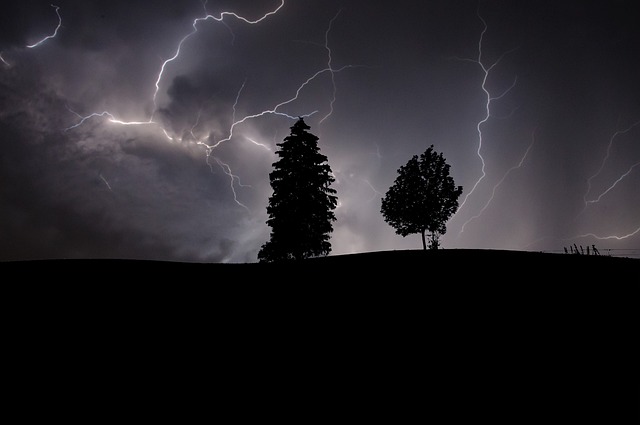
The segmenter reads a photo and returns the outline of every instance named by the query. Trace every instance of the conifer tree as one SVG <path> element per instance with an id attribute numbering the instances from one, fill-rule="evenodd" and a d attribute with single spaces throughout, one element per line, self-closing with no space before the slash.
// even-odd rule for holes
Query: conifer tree
<path id="1" fill-rule="evenodd" d="M 337 204 L 336 192 L 330 185 L 335 182 L 326 156 L 320 153 L 318 145 L 318 137 L 308 132 L 310 128 L 301 117 L 291 128 L 291 134 L 278 144 L 279 150 L 275 152 L 280 158 L 273 165 L 274 169 L 269 176 L 273 192 L 267 207 L 268 218 L 267 223 L 271 228 L 270 240 L 263 244 L 258 254 L 258 261 L 263 262 L 276 262 L 286 260 L 299 260 L 307 258 L 327 255 L 331 252 L 330 235 L 333 230 L 333 223 L 336 219 L 334 212 Z"/>

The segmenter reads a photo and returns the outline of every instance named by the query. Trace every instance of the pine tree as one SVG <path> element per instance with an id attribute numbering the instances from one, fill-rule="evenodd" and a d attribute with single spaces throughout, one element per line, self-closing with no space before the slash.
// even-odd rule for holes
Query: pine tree
<path id="1" fill-rule="evenodd" d="M 280 149 L 275 153 L 281 158 L 273 164 L 274 169 L 269 176 L 273 192 L 267 207 L 268 218 L 267 223 L 271 228 L 270 240 L 263 244 L 258 254 L 258 261 L 263 262 L 274 262 L 286 260 L 298 260 L 312 257 L 328 255 L 331 250 L 330 235 L 333 230 L 333 221 L 337 220 L 334 213 L 337 203 L 336 191 L 329 186 L 335 181 L 325 155 L 321 154 L 318 145 L 318 137 L 307 131 L 311 128 L 300 118 L 291 128 L 291 134 L 284 138 L 284 142 L 276 144 Z"/>
<path id="2" fill-rule="evenodd" d="M 404 237 L 410 234 L 421 233 L 423 249 L 427 249 L 424 233 L 429 232 L 429 249 L 438 249 L 440 236 L 446 233 L 446 223 L 450 216 L 456 212 L 458 207 L 458 199 L 462 192 L 462 186 L 455 186 L 453 178 L 449 174 L 450 167 L 446 162 L 442 153 L 436 153 L 432 145 L 419 157 L 415 154 L 405 165 L 400 167 L 394 185 L 390 187 L 382 200 L 381 211 L 386 222 L 396 229 L 396 233 Z"/>

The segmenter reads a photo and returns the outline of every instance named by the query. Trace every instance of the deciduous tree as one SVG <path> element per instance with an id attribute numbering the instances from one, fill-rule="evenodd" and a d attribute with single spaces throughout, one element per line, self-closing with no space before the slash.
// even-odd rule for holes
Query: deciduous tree
<path id="1" fill-rule="evenodd" d="M 439 237 L 446 233 L 446 224 L 448 220 L 458 209 L 458 199 L 462 192 L 462 186 L 456 186 L 449 172 L 450 167 L 441 153 L 436 153 L 432 144 L 421 156 L 415 155 L 403 166 L 398 169 L 398 175 L 394 183 L 389 189 L 382 200 L 381 212 L 386 222 L 396 229 L 396 233 L 404 237 L 410 234 L 421 233 L 423 249 L 427 249 L 425 234 L 429 234 L 429 249 L 436 249 L 440 246 Z"/>

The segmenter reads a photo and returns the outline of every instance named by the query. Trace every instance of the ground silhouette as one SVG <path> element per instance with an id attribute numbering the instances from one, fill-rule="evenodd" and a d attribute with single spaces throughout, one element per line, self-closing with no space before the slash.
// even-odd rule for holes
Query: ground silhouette
<path id="1" fill-rule="evenodd" d="M 257 263 L 217 264 L 97 259 L 3 262 L 3 297 L 8 331 L 16 336 L 5 340 L 8 353 L 17 353 L 11 364 L 29 363 L 22 371 L 48 360 L 66 373 L 112 367 L 120 371 L 124 383 L 134 376 L 164 385 L 150 385 L 149 394 L 165 390 L 172 375 L 189 375 L 201 383 L 201 371 L 222 358 L 235 383 L 238 371 L 248 367 L 250 376 L 241 386 L 271 372 L 265 386 L 282 379 L 305 379 L 290 397 L 302 406 L 309 401 L 310 387 L 316 387 L 320 401 L 329 386 L 333 396 L 349 404 L 359 417 L 397 422 L 428 418 L 446 418 L 445 422 L 538 423 L 638 423 L 640 396 L 638 382 L 638 298 L 640 259 L 587 255 L 491 250 L 444 249 L 433 251 L 419 249 L 335 255 L 282 264 Z M 121 390 L 137 400 L 141 387 L 123 385 Z M 83 358 L 88 367 L 76 368 Z M 218 380 L 221 367 L 213 367 Z"/>
<path id="2" fill-rule="evenodd" d="M 0 264 L 6 270 L 15 270 L 41 272 L 60 272 L 72 277 L 81 270 L 89 270 L 106 278 L 119 276 L 129 271 L 141 272 L 149 276 L 162 277 L 165 273 L 176 272 L 230 273 L 230 277 L 251 276 L 258 272 L 262 278 L 293 279 L 302 278 L 294 273 L 320 272 L 320 274 L 307 275 L 303 278 L 309 283 L 371 279 L 370 283 L 400 282 L 415 284 L 433 284 L 435 279 L 439 279 L 439 285 L 449 281 L 464 286 L 474 284 L 486 285 L 495 282 L 518 283 L 524 285 L 553 286 L 562 288 L 576 284 L 584 285 L 599 284 L 619 284 L 638 285 L 640 273 L 640 259 L 602 255 L 583 255 L 512 250 L 470 249 L 448 249 L 428 250 L 405 250 L 379 251 L 335 255 L 274 263 L 249 262 L 245 263 L 219 263 L 113 259 L 57 259 L 5 262 Z"/>

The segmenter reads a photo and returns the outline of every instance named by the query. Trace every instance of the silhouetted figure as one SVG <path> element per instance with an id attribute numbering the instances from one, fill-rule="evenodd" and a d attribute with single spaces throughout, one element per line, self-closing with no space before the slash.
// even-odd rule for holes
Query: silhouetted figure
<path id="1" fill-rule="evenodd" d="M 574 254 L 573 246 L 570 245 L 570 253 L 573 254 Z"/>
<path id="2" fill-rule="evenodd" d="M 592 246 L 594 254 L 595 255 L 600 255 L 600 254 L 596 247 L 595 248 L 595 244 L 592 245 Z"/>
<path id="3" fill-rule="evenodd" d="M 584 250 L 581 244 L 580 246 L 580 250 L 582 255 L 586 254 L 584 252 Z"/>
<path id="4" fill-rule="evenodd" d="M 591 247 L 587 246 L 586 251 L 587 255 L 590 255 L 590 248 Z"/>
<path id="5" fill-rule="evenodd" d="M 580 253 L 578 249 L 577 243 L 576 245 L 574 242 L 575 253 L 579 255 Z"/>
<path id="6" fill-rule="evenodd" d="M 564 249 L 564 253 L 567 254 L 568 252 L 567 248 L 566 247 L 565 245 Z"/>

